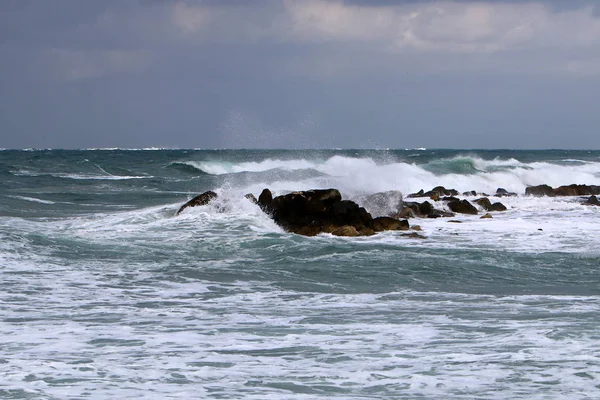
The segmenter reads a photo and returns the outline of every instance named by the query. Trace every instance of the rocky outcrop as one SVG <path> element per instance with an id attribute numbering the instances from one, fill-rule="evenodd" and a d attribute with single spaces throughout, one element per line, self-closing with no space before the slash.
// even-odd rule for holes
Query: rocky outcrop
<path id="1" fill-rule="evenodd" d="M 579 185 L 575 184 L 562 186 L 555 188 L 545 184 L 543 185 L 531 186 L 526 188 L 526 195 L 537 196 L 546 196 L 550 197 L 563 196 L 581 196 L 600 195 L 600 186 L 592 185 Z"/>
<path id="2" fill-rule="evenodd" d="M 373 219 L 368 211 L 351 200 L 342 200 L 340 192 L 335 189 L 312 190 L 294 192 L 272 198 L 269 190 L 265 189 L 259 198 L 258 203 L 262 209 L 268 212 L 276 223 L 288 231 L 307 236 L 312 236 L 322 233 L 329 233 L 340 236 L 362 236 L 371 235 L 378 231 L 389 230 L 403 230 L 408 229 L 408 221 L 401 221 L 388 217 L 381 217 Z"/>
<path id="3" fill-rule="evenodd" d="M 193 198 L 180 207 L 176 214 L 178 215 L 185 209 L 189 207 L 201 206 L 209 203 L 218 196 L 214 191 L 207 191 Z"/>

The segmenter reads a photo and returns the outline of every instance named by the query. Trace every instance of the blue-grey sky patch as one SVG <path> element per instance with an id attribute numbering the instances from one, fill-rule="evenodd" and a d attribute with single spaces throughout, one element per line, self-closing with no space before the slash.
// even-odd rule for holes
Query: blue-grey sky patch
<path id="1" fill-rule="evenodd" d="M 328 0 L 282 1 L 148 1 L 8 0 L 0 3 L 0 148 L 46 147 L 61 148 L 100 147 L 431 147 L 600 148 L 600 139 L 595 130 L 600 123 L 598 84 L 600 80 L 600 20 L 595 0 L 549 1 Z"/>

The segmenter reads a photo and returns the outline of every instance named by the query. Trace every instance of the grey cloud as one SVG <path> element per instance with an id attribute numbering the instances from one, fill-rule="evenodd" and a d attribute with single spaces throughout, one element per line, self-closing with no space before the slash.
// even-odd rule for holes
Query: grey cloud
<path id="1" fill-rule="evenodd" d="M 366 6 L 361 12 L 320 8 L 321 2 L 289 2 L 203 1 L 121 1 L 91 2 L 64 0 L 54 2 L 36 1 L 0 1 L 0 147 L 131 147 L 152 146 L 219 147 L 600 147 L 600 142 L 592 133 L 600 121 L 595 105 L 600 101 L 595 89 L 600 83 L 600 35 L 586 13 L 554 19 L 552 14 L 567 10 L 558 4 L 573 4 L 568 10 L 580 10 L 592 4 L 586 1 L 552 2 L 552 7 L 535 7 L 540 23 L 521 36 L 506 36 L 523 3 L 532 7 L 542 3 L 502 1 L 507 13 L 496 25 L 475 26 L 475 31 L 462 32 L 454 24 L 462 21 L 461 6 L 467 4 L 494 5 L 496 1 L 455 1 L 447 20 L 436 20 L 438 31 L 430 31 L 430 15 L 399 32 L 399 23 L 433 1 L 347 1 L 343 4 Z M 422 42 L 398 45 L 403 33 L 409 32 Z M 182 7 L 180 17 L 191 17 L 177 22 L 176 7 Z M 375 17 L 384 9 L 382 25 Z M 386 10 L 392 4 L 401 8 Z"/>

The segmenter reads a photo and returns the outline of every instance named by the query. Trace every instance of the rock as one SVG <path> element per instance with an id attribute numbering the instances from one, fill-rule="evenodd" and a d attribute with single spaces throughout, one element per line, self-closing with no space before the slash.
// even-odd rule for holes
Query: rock
<path id="1" fill-rule="evenodd" d="M 338 228 L 331 232 L 331 234 L 335 236 L 352 237 L 359 236 L 359 234 L 355 227 L 349 225 L 345 225 Z"/>
<path id="2" fill-rule="evenodd" d="M 372 226 L 374 231 L 379 232 L 389 230 L 409 230 L 409 224 L 407 220 L 400 220 L 389 217 L 378 217 L 373 219 Z"/>
<path id="3" fill-rule="evenodd" d="M 273 198 L 271 191 L 269 189 L 265 188 L 260 194 L 257 202 L 261 209 L 269 214 L 272 210 L 272 206 Z"/>
<path id="4" fill-rule="evenodd" d="M 413 225 L 410 229 L 414 230 L 415 231 L 422 231 L 422 229 L 420 225 Z"/>
<path id="5" fill-rule="evenodd" d="M 471 190 L 473 191 L 463 192 L 463 196 L 477 196 L 477 192 L 475 190 Z"/>
<path id="6" fill-rule="evenodd" d="M 548 185 L 543 185 L 533 186 L 527 187 L 525 193 L 526 195 L 537 196 L 554 196 L 554 189 Z"/>
<path id="7" fill-rule="evenodd" d="M 484 215 L 479 218 L 481 219 L 489 219 L 494 217 L 489 213 L 487 213 L 485 214 Z"/>
<path id="8" fill-rule="evenodd" d="M 425 239 L 426 239 L 426 237 L 416 232 L 414 232 L 410 233 L 402 234 L 401 236 L 410 238 Z"/>
<path id="9" fill-rule="evenodd" d="M 447 189 L 442 186 L 438 186 L 427 192 L 425 192 L 421 189 L 419 192 L 408 195 L 407 198 L 419 197 L 423 197 L 438 198 L 444 196 L 456 196 L 460 193 L 454 189 Z"/>
<path id="10" fill-rule="evenodd" d="M 176 214 L 178 215 L 185 209 L 189 207 L 201 206 L 209 203 L 218 196 L 214 191 L 207 191 L 193 198 L 180 207 Z"/>
<path id="11" fill-rule="evenodd" d="M 506 211 L 507 209 L 507 207 L 501 203 L 500 202 L 496 202 L 492 204 L 490 210 L 488 211 Z"/>
<path id="12" fill-rule="evenodd" d="M 467 200 L 454 200 L 456 201 L 451 201 L 448 203 L 448 207 L 454 212 L 459 213 L 476 215 L 478 213 L 476 208 Z"/>
<path id="13" fill-rule="evenodd" d="M 486 197 L 484 197 L 473 201 L 477 204 L 481 206 L 484 210 L 489 211 L 505 211 L 508 209 L 502 203 L 498 202 L 492 204 L 490 200 Z"/>
<path id="14" fill-rule="evenodd" d="M 600 186 L 590 185 L 583 185 L 573 184 L 571 185 L 565 185 L 554 189 L 548 185 L 543 185 L 533 186 L 526 188 L 526 194 L 536 196 L 546 196 L 550 197 L 561 196 L 579 196 L 600 195 Z"/>
<path id="15" fill-rule="evenodd" d="M 416 217 L 427 218 L 450 217 L 455 215 L 452 213 L 437 209 L 435 209 L 431 203 L 426 201 L 422 203 L 414 202 L 405 202 L 404 207 L 400 212 L 391 216 L 394 218 L 400 219 Z"/>
<path id="16" fill-rule="evenodd" d="M 502 188 L 498 188 L 495 195 L 497 197 L 512 197 L 517 196 L 517 194 L 512 192 L 508 192 L 506 189 Z"/>
<path id="17" fill-rule="evenodd" d="M 448 223 L 461 223 L 464 221 L 456 220 L 448 220 Z"/>
<path id="18" fill-rule="evenodd" d="M 419 192 L 413 193 L 408 195 L 407 198 L 422 197 L 424 197 L 424 191 L 422 188 Z"/>
<path id="19" fill-rule="evenodd" d="M 473 202 L 475 203 L 482 207 L 484 210 L 488 211 L 491 209 L 492 205 L 491 201 L 486 197 L 484 197 L 482 198 L 477 199 Z"/>
<path id="20" fill-rule="evenodd" d="M 273 198 L 271 204 L 271 216 L 275 222 L 288 231 L 303 235 L 312 236 L 322 233 L 330 233 L 338 235 L 351 236 L 358 235 L 362 236 L 375 234 L 372 216 L 366 209 L 349 200 L 341 200 L 341 195 L 337 189 L 326 189 L 324 190 L 314 190 L 295 192 Z"/>
<path id="21" fill-rule="evenodd" d="M 589 197 L 586 202 L 582 203 L 584 205 L 589 205 L 600 206 L 600 202 L 596 196 L 594 195 L 593 195 Z"/>
<path id="22" fill-rule="evenodd" d="M 373 217 L 386 216 L 391 216 L 401 211 L 403 207 L 403 197 L 401 191 L 385 191 L 362 197 L 358 200 Z"/>
<path id="23" fill-rule="evenodd" d="M 258 204 L 258 200 L 256 198 L 252 193 L 249 193 L 244 196 L 244 197 L 250 201 L 254 204 Z"/>

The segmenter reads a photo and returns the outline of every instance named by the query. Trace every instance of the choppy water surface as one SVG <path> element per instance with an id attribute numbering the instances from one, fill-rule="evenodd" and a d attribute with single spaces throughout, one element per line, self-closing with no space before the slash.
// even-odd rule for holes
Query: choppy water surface
<path id="1" fill-rule="evenodd" d="M 52 151 L 0 151 L 0 399 L 196 398 L 299 399 L 327 398 L 594 399 L 600 396 L 600 208 L 581 206 L 579 198 L 533 198 L 522 196 L 527 185 L 600 184 L 600 151 L 460 151 L 438 150 L 356 151 L 207 151 L 185 150 L 129 151 L 120 150 Z M 302 237 L 284 232 L 242 195 L 269 187 L 277 194 L 290 190 L 336 187 L 347 199 L 392 188 L 407 193 L 439 186 L 493 193 L 499 186 L 522 195 L 499 199 L 510 209 L 485 221 L 476 216 L 457 216 L 463 223 L 453 224 L 446 219 L 416 219 L 427 239 L 418 241 L 391 231 L 368 238 Z M 186 199 L 211 188 L 220 194 L 215 204 L 186 210 L 175 218 L 174 213 Z"/>

